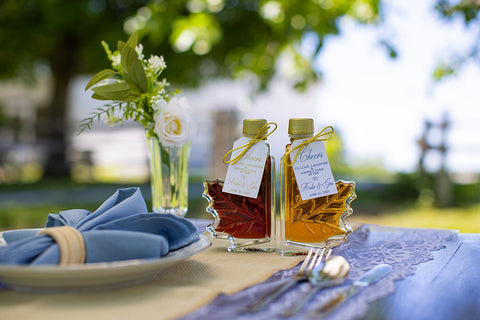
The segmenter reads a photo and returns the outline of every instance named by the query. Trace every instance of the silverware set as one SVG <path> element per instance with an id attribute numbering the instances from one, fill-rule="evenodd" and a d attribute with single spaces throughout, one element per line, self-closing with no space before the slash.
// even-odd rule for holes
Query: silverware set
<path id="1" fill-rule="evenodd" d="M 245 311 L 248 312 L 255 312 L 260 310 L 280 296 L 288 290 L 297 284 L 301 282 L 307 281 L 312 271 L 322 263 L 323 259 L 328 257 L 331 253 L 331 249 L 324 248 L 320 252 L 320 249 L 314 250 L 315 249 L 310 249 L 300 268 L 296 274 L 268 292 L 258 300 L 251 304 L 246 306 Z"/>
<path id="2" fill-rule="evenodd" d="M 286 280 L 273 288 L 257 300 L 244 308 L 243 312 L 253 313 L 261 310 L 286 292 L 299 283 L 309 281 L 310 285 L 307 291 L 294 302 L 282 315 L 286 318 L 297 314 L 310 299 L 320 290 L 329 287 L 341 285 L 348 275 L 350 268 L 348 261 L 343 256 L 331 256 L 332 248 L 324 248 L 322 249 L 310 249 L 298 271 L 294 276 Z M 391 270 L 391 266 L 382 264 L 369 271 L 345 291 L 336 296 L 319 308 L 313 311 L 310 315 L 316 317 L 327 314 L 333 311 L 346 300 L 357 293 L 370 284 L 377 281 L 387 275 Z"/>
<path id="3" fill-rule="evenodd" d="M 341 256 L 330 256 L 326 258 L 322 268 L 314 268 L 310 274 L 309 279 L 311 285 L 305 295 L 301 296 L 292 306 L 285 311 L 283 315 L 287 317 L 292 316 L 299 312 L 306 303 L 319 291 L 324 288 L 340 285 L 344 281 L 348 274 L 350 269 L 350 266 L 347 260 Z"/>

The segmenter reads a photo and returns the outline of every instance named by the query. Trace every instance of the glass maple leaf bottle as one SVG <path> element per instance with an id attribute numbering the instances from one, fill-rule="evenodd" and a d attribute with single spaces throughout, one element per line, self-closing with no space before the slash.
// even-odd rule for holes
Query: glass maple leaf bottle
<path id="1" fill-rule="evenodd" d="M 203 197 L 207 199 L 209 204 L 206 210 L 213 215 L 215 221 L 206 228 L 214 238 L 228 240 L 227 250 L 231 252 L 246 251 L 261 251 L 272 252 L 276 250 L 275 239 L 275 168 L 274 159 L 270 154 L 270 148 L 266 140 L 267 136 L 274 132 L 276 128 L 276 123 L 269 123 L 264 119 L 246 119 L 243 123 L 243 137 L 236 141 L 232 150 L 226 155 L 231 154 L 230 161 L 226 161 L 229 165 L 225 182 L 219 179 L 205 182 Z M 253 180 L 259 181 L 258 193 L 252 192 L 252 174 L 257 176 Z M 237 172 L 230 176 L 230 170 Z M 229 188 L 225 183 L 229 181 Z"/>
<path id="2" fill-rule="evenodd" d="M 330 139 L 334 132 L 333 127 L 327 127 L 314 137 L 314 124 L 313 119 L 305 118 L 289 119 L 289 126 L 288 131 L 291 143 L 287 144 L 285 154 L 281 160 L 281 176 L 280 187 L 281 199 L 280 250 L 282 255 L 291 255 L 302 254 L 310 248 L 332 246 L 345 240 L 352 231 L 351 227 L 345 223 L 344 219 L 352 213 L 351 202 L 356 198 L 354 182 L 334 181 L 322 141 Z M 314 193 L 326 195 L 306 199 L 302 199 L 302 191 L 305 196 Z M 324 171 L 330 171 L 331 179 L 322 175 Z M 328 193 L 325 187 L 337 189 Z M 298 180 L 295 174 L 300 175 Z M 299 179 L 302 178 L 299 188 Z"/>

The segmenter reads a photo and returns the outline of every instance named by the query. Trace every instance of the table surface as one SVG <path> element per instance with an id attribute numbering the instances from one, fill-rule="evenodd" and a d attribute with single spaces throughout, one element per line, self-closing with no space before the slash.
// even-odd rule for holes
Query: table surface
<path id="1" fill-rule="evenodd" d="M 477 268 L 480 264 L 480 234 L 459 234 L 453 238 L 446 237 L 445 247 L 437 251 L 429 251 L 433 256 L 431 260 L 415 266 L 413 273 L 406 271 L 406 275 L 393 283 L 394 287 L 393 293 L 371 303 L 367 306 L 368 310 L 360 316 L 365 319 L 465 319 L 480 319 L 480 275 Z M 245 304 L 242 300 L 254 295 L 253 290 L 231 296 L 220 297 L 198 311 L 185 318 L 187 320 L 208 318 L 208 313 L 220 315 L 214 319 L 226 318 L 242 320 L 249 318 L 240 312 L 242 308 L 235 308 L 230 305 Z M 415 232 L 417 239 L 412 241 L 412 245 L 422 246 L 422 238 L 424 234 L 455 234 L 446 230 L 389 228 L 378 228 L 372 226 L 375 231 L 369 235 L 374 241 L 367 240 L 363 243 L 376 246 L 383 241 L 382 230 L 389 231 L 385 233 L 388 237 L 404 232 Z M 254 319 L 283 319 L 281 313 L 290 302 L 288 298 L 295 299 L 302 290 L 297 288 L 286 294 L 275 302 L 265 312 L 256 314 Z M 298 314 L 294 319 L 308 319 L 309 309 L 314 306 L 307 306 L 303 312 Z M 340 312 L 328 315 L 328 319 L 350 319 Z M 375 247 L 362 253 L 369 255 L 371 260 L 375 260 Z M 399 254 L 399 248 L 392 246 L 392 255 L 389 259 Z M 321 299 L 312 299 L 310 304 L 320 304 Z M 339 251 L 341 255 L 349 254 L 345 251 Z M 355 307 L 356 302 L 354 301 L 349 305 Z M 429 241 L 429 237 L 425 236 L 425 241 Z M 329 295 L 321 292 L 317 295 Z M 406 254 L 416 253 L 413 251 Z M 225 314 L 222 309 L 226 309 Z"/>
<path id="2" fill-rule="evenodd" d="M 459 234 L 457 238 L 447 242 L 445 248 L 432 252 L 433 259 L 417 266 L 414 274 L 395 282 L 394 293 L 371 303 L 364 319 L 480 319 L 480 274 L 477 267 L 480 263 L 480 234 Z M 10 290 L 0 290 L 0 319 L 26 319 L 35 315 L 35 319 L 64 319 L 67 314 L 69 319 L 85 319 L 89 317 L 100 319 L 114 318 L 119 319 L 172 319 L 181 318 L 180 314 L 166 316 L 161 310 L 167 306 L 160 304 L 170 293 L 165 291 L 160 280 L 126 288 L 99 293 L 67 294 L 40 294 L 17 292 Z M 214 295 L 200 291 L 185 292 L 189 279 L 175 278 L 175 273 L 181 274 L 183 268 L 191 268 L 202 271 L 204 279 L 197 284 L 199 288 L 222 276 L 218 273 L 223 263 L 232 257 L 232 253 L 220 252 L 215 246 L 204 254 L 215 260 L 211 265 L 200 259 L 192 258 L 158 278 L 163 279 L 171 278 L 176 282 L 175 287 L 170 289 L 178 301 L 173 301 L 184 306 L 191 301 L 201 300 L 204 308 L 216 303 L 221 305 L 223 299 L 215 299 Z M 206 315 L 198 311 L 201 307 L 197 307 L 185 317 L 191 319 L 216 319 L 215 315 Z M 227 297 L 227 301 L 235 301 L 235 295 L 242 296 L 245 287 L 221 296 Z M 270 314 L 269 319 L 282 319 L 278 315 Z M 262 259 L 267 254 L 257 253 L 256 259 Z M 249 261 L 250 267 L 255 271 L 255 262 Z M 236 319 L 235 313 L 229 319 Z M 214 264 L 220 268 L 213 270 Z M 240 254 L 236 259 L 243 260 Z M 228 309 L 235 306 L 223 306 Z M 245 318 L 238 315 L 239 320 Z"/>
<path id="3" fill-rule="evenodd" d="M 372 304 L 365 318 L 370 319 L 480 319 L 480 275 L 479 271 L 480 261 L 480 234 L 460 234 L 457 240 L 447 242 L 446 248 L 433 252 L 434 259 L 418 266 L 415 274 L 395 283 L 395 293 Z"/>

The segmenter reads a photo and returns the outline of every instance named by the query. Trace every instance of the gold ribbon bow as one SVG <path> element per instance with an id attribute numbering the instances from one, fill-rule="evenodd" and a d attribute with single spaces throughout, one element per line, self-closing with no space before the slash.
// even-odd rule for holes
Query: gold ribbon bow
<path id="1" fill-rule="evenodd" d="M 303 149 L 304 147 L 313 142 L 318 141 L 325 141 L 331 139 L 335 135 L 335 131 L 333 127 L 332 126 L 328 126 L 324 128 L 318 133 L 312 137 L 304 141 L 294 148 L 292 148 L 286 151 L 284 157 L 283 161 L 285 166 L 292 166 L 296 162 L 297 158 Z M 299 149 L 295 157 L 291 163 L 287 163 L 287 159 L 289 159 L 290 155 L 293 151 Z"/>
<path id="2" fill-rule="evenodd" d="M 264 140 L 270 135 L 277 129 L 277 124 L 273 122 L 270 122 L 265 124 L 253 138 L 249 140 L 249 142 L 243 145 L 233 149 L 226 153 L 224 157 L 223 158 L 223 162 L 227 164 L 234 164 L 241 159 L 246 152 L 254 145 L 258 142 L 262 140 Z M 226 160 L 227 156 L 237 150 L 241 149 L 244 148 L 237 156 L 227 161 Z M 268 132 L 270 124 L 271 125 L 275 126 L 274 127 L 270 132 Z"/>

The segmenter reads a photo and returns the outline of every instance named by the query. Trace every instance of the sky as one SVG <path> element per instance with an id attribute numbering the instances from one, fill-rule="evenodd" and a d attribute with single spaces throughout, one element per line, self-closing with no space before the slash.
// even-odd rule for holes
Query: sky
<path id="1" fill-rule="evenodd" d="M 480 172 L 480 130 L 477 124 L 480 119 L 477 88 L 480 83 L 480 70 L 478 65 L 469 64 L 462 69 L 459 75 L 438 83 L 433 82 L 432 73 L 436 64 L 467 47 L 474 36 L 462 23 L 448 23 L 439 19 L 434 12 L 432 1 L 405 1 L 396 0 L 385 2 L 385 23 L 381 28 L 360 26 L 346 18 L 341 23 L 342 36 L 330 38 L 315 64 L 323 73 L 323 84 L 317 94 L 317 117 L 334 124 L 344 137 L 349 161 L 377 160 L 388 168 L 399 171 L 411 171 L 415 169 L 419 159 L 419 149 L 415 141 L 421 137 L 425 118 L 439 123 L 446 111 L 451 120 L 451 125 L 447 133 L 447 142 L 450 149 L 447 159 L 447 168 L 457 172 Z M 378 45 L 380 36 L 388 36 L 399 49 L 399 57 L 393 61 Z M 441 165 L 434 151 L 427 158 L 428 169 L 435 170 Z"/>

